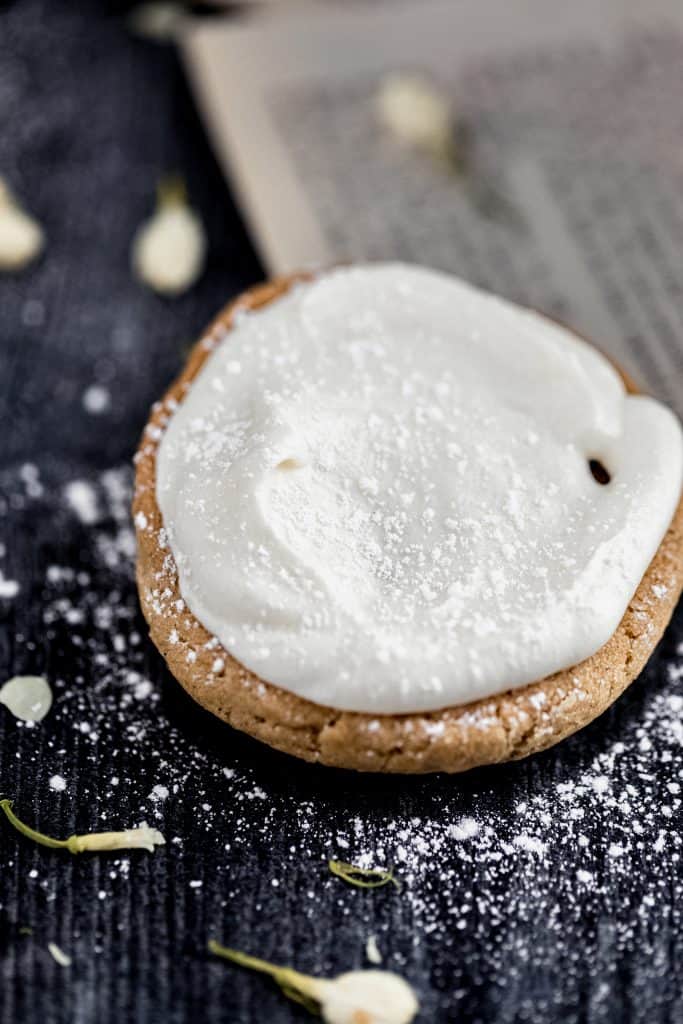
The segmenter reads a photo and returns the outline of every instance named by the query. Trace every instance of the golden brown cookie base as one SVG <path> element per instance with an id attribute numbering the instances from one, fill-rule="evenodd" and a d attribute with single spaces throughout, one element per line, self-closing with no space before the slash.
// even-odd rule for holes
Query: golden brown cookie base
<path id="1" fill-rule="evenodd" d="M 661 637 L 683 587 L 683 501 L 614 635 L 596 654 L 577 665 L 533 684 L 466 705 L 428 713 L 383 716 L 339 711 L 313 703 L 262 680 L 239 664 L 187 609 L 182 601 L 173 557 L 163 545 L 162 519 L 156 499 L 156 451 L 165 426 L 176 404 L 181 401 L 215 344 L 223 337 L 236 310 L 257 308 L 274 300 L 305 274 L 255 287 L 224 309 L 194 348 L 184 370 L 161 402 L 155 405 L 138 450 L 134 505 L 138 545 L 137 578 L 142 607 L 153 639 L 175 677 L 197 702 L 226 722 L 277 749 L 311 761 L 357 770 L 411 773 L 452 772 L 523 757 L 546 748 L 583 727 L 605 710 L 637 677 Z"/>

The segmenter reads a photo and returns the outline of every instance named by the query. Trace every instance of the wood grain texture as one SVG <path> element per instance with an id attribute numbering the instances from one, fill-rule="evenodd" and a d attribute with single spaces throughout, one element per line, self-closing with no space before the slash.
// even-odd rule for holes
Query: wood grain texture
<path id="1" fill-rule="evenodd" d="M 210 935 L 270 959 L 293 962 L 303 970 L 332 973 L 363 964 L 366 938 L 374 932 L 389 965 L 409 978 L 421 995 L 421 1024 L 672 1024 L 683 1019 L 683 881 L 680 802 L 668 787 L 681 784 L 680 710 L 683 619 L 680 610 L 640 678 L 594 725 L 532 759 L 451 778 L 362 776 L 298 762 L 255 743 L 201 710 L 177 685 L 145 635 L 133 574 L 129 501 L 132 456 L 150 406 L 181 367 L 209 312 L 263 276 L 197 123 L 172 50 L 132 39 L 96 0 L 17 0 L 0 11 L 0 168 L 45 226 L 48 244 L 44 259 L 20 277 L 0 277 L 0 515 L 1 571 L 22 588 L 14 599 L 0 599 L 0 676 L 45 672 L 55 689 L 54 708 L 39 728 L 22 728 L 0 707 L 0 787 L 27 820 L 54 835 L 149 821 L 165 833 L 169 845 L 152 856 L 70 858 L 32 846 L 0 822 L 0 1019 L 23 1024 L 260 1024 L 302 1024 L 311 1018 L 259 978 L 207 958 L 205 944 Z M 208 271 L 193 293 L 171 304 L 143 290 L 129 275 L 128 248 L 134 229 L 149 212 L 157 177 L 179 168 L 211 234 Z M 326 858 L 353 860 L 362 854 L 397 863 L 404 890 L 361 893 L 328 876 Z M 63 495 L 74 479 L 91 484 L 99 521 L 83 524 Z M 98 418 L 86 413 L 81 396 L 93 382 L 109 389 L 111 407 Z M 58 968 L 45 949 L 52 940 L 73 957 L 71 969 Z M 480 835 L 461 842 L 448 829 L 471 819 Z M 545 840 L 545 853 L 515 844 L 522 837 Z M 159 784 L 170 790 L 163 801 L 149 796 Z M 56 773 L 67 782 L 62 793 L 49 785 Z M 26 464 L 35 465 L 42 493 L 31 481 Z M 580 783 L 585 792 L 568 803 L 566 794 Z"/>

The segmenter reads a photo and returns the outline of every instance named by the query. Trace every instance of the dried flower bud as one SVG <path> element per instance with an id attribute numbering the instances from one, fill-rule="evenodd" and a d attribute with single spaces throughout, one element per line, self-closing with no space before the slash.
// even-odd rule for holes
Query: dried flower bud
<path id="1" fill-rule="evenodd" d="M 154 290 L 165 295 L 179 295 L 191 287 L 199 277 L 204 265 L 206 250 L 206 238 L 201 220 L 186 202 L 185 189 L 181 182 L 169 181 L 161 184 L 156 212 L 151 219 L 144 223 L 134 237 L 132 247 L 132 263 L 134 271 L 141 280 Z"/>
<path id="2" fill-rule="evenodd" d="M 0 177 L 0 271 L 14 271 L 22 269 L 35 259 L 44 248 L 44 235 L 39 223 L 20 207 L 4 180 Z"/>
<path id="3" fill-rule="evenodd" d="M 412 74 L 391 74 L 383 80 L 376 97 L 377 113 L 384 126 L 403 144 L 421 149 L 439 157 L 448 155 L 453 145 L 453 112 L 447 98 L 428 79 Z"/>
<path id="4" fill-rule="evenodd" d="M 49 684 L 43 677 L 29 676 L 17 676 L 7 681 L 0 689 L 0 704 L 5 705 L 12 714 L 18 719 L 29 722 L 39 722 L 46 716 L 52 706 L 52 693 Z"/>
<path id="5" fill-rule="evenodd" d="M 86 852 L 109 851 L 123 849 L 134 849 L 139 848 L 154 852 L 155 845 L 165 845 L 165 840 L 161 832 L 142 823 L 142 827 L 116 832 L 95 833 L 72 837 L 67 841 L 71 844 L 69 848 L 74 853 Z"/>
<path id="6" fill-rule="evenodd" d="M 320 1007 L 323 1020 L 328 1024 L 409 1024 L 417 1013 L 419 1006 L 415 993 L 405 980 L 392 972 L 377 970 L 361 970 L 342 974 L 328 983 L 320 994 Z"/>

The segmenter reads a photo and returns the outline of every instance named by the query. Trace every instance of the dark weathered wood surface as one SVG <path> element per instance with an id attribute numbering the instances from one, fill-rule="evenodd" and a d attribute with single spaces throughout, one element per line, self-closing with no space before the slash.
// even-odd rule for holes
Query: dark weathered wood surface
<path id="1" fill-rule="evenodd" d="M 423 1021 L 534 1022 L 670 1022 L 683 1020 L 682 885 L 679 784 L 683 766 L 678 640 L 683 638 L 680 614 L 643 677 L 614 709 L 580 736 L 531 761 L 458 778 L 374 779 L 312 768 L 271 753 L 210 720 L 181 693 L 146 638 L 133 587 L 127 507 L 131 459 L 148 407 L 179 367 L 188 345 L 221 303 L 262 273 L 201 131 L 172 49 L 134 39 L 96 3 L 26 0 L 0 10 L 0 169 L 45 226 L 48 242 L 42 261 L 20 276 L 0 278 L 0 533 L 2 578 L 20 583 L 18 595 L 0 600 L 0 679 L 16 673 L 44 673 L 54 685 L 55 707 L 40 727 L 22 727 L 0 707 L 0 787 L 24 817 L 55 835 L 149 822 L 162 829 L 169 844 L 157 853 L 74 858 L 34 847 L 0 822 L 0 1019 L 26 1024 L 296 1021 L 307 1017 L 265 981 L 205 956 L 208 936 L 309 971 L 337 972 L 363 963 L 367 936 L 374 933 L 388 965 L 407 975 L 421 993 Z M 129 239 L 151 205 L 155 181 L 169 170 L 180 170 L 209 230 L 212 251 L 206 275 L 187 297 L 168 303 L 145 291 L 129 273 Z M 328 856 L 396 862 L 404 889 L 359 893 L 327 875 Z M 98 414 L 88 411 L 83 396 L 92 385 L 106 389 L 111 404 Z M 58 967 L 46 950 L 52 940 L 73 958 L 71 968 Z"/>

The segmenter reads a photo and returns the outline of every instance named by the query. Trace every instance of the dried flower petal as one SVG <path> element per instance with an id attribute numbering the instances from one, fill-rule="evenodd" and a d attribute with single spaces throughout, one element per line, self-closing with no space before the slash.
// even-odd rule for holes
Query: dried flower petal
<path id="1" fill-rule="evenodd" d="M 51 941 L 47 946 L 47 948 L 55 961 L 62 967 L 69 967 L 72 963 L 72 958 L 65 953 L 61 948 Z"/>
<path id="2" fill-rule="evenodd" d="M 366 957 L 371 963 L 377 965 L 382 963 L 383 958 L 378 946 L 376 935 L 372 934 L 368 936 L 366 943 Z"/>
<path id="3" fill-rule="evenodd" d="M 165 295 L 179 295 L 192 286 L 200 276 L 204 265 L 206 250 L 206 238 L 201 220 L 186 202 L 184 185 L 176 180 L 161 182 L 157 209 L 152 218 L 144 223 L 134 237 L 132 248 L 132 264 L 135 272 L 142 281 L 154 290 Z"/>
<path id="4" fill-rule="evenodd" d="M 17 676 L 7 681 L 0 689 L 0 704 L 5 705 L 12 714 L 17 718 L 24 721 L 39 722 L 46 716 L 52 705 L 52 693 L 49 683 L 43 677 L 31 676 Z"/>
<path id="5" fill-rule="evenodd" d="M 89 852 L 139 848 L 154 852 L 155 845 L 165 845 L 165 840 L 160 831 L 143 823 L 141 827 L 123 831 L 113 832 L 96 833 L 74 837 L 76 849 L 72 849 L 72 852 Z"/>
<path id="6" fill-rule="evenodd" d="M 14 271 L 22 269 L 35 259 L 44 248 L 44 233 L 38 222 L 19 206 L 4 180 L 0 177 L 0 271 Z"/>
<path id="7" fill-rule="evenodd" d="M 452 145 L 453 127 L 453 111 L 446 97 L 426 78 L 413 74 L 390 74 L 383 80 L 376 97 L 377 113 L 384 126 L 403 144 L 413 146 L 439 156 L 447 154 Z"/>

